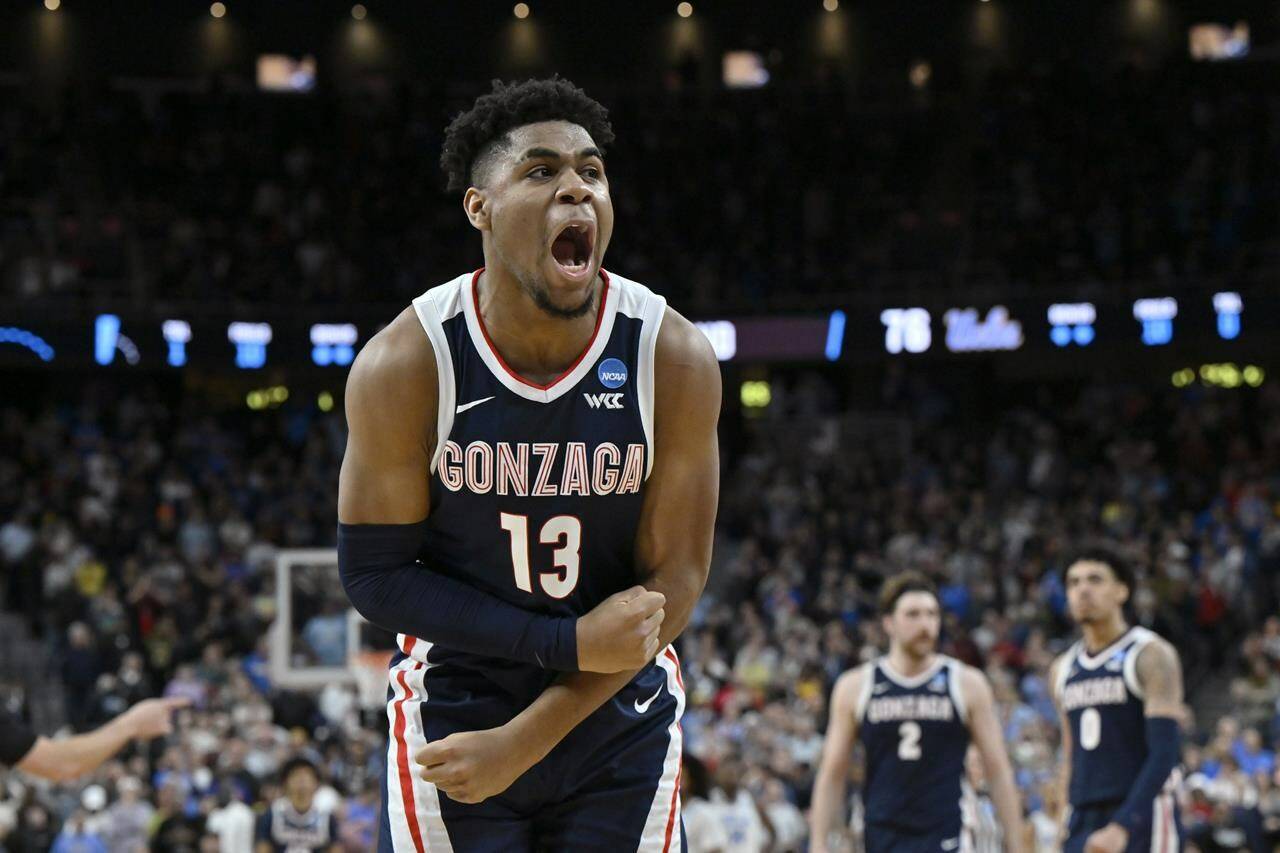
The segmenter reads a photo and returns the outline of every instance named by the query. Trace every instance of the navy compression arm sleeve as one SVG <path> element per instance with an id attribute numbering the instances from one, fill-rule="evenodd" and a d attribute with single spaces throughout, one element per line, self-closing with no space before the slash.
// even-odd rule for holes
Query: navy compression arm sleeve
<path id="1" fill-rule="evenodd" d="M 417 563 L 417 556 L 425 535 L 425 521 L 414 524 L 338 524 L 338 557 L 340 578 L 350 602 L 362 616 L 385 630 L 410 635 L 454 650 L 534 664 L 552 670 L 577 671 L 576 619 L 529 612 Z"/>
<path id="2" fill-rule="evenodd" d="M 1148 755 L 1127 797 L 1111 820 L 1132 833 L 1136 828 L 1149 827 L 1153 819 L 1153 805 L 1180 760 L 1180 729 L 1177 721 L 1169 717 L 1147 717 L 1145 721 L 1145 733 Z"/>

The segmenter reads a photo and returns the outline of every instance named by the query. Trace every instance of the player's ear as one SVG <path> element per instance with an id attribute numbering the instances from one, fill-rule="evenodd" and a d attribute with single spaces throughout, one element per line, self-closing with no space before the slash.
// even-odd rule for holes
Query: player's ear
<path id="1" fill-rule="evenodd" d="M 473 186 L 467 189 L 463 201 L 464 210 L 472 226 L 481 231 L 488 231 L 490 226 L 489 217 L 489 206 L 487 197 L 481 189 Z"/>

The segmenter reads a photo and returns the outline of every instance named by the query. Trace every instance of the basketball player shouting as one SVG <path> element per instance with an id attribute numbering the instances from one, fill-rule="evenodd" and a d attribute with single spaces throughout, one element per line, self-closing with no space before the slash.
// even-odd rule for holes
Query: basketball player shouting
<path id="1" fill-rule="evenodd" d="M 719 366 L 704 335 L 644 286 L 601 268 L 615 223 L 603 149 L 614 140 L 604 107 L 559 78 L 496 86 L 447 128 L 442 163 L 472 225 L 480 233 L 485 266 L 426 291 L 363 349 L 351 371 L 345 400 L 350 433 L 340 479 L 339 569 L 351 603 L 370 621 L 399 634 L 390 672 L 388 769 L 384 783 L 379 851 L 675 850 L 681 847 L 678 791 L 684 694 L 672 642 L 685 626 L 708 572 L 718 491 L 717 421 L 721 400 Z"/>

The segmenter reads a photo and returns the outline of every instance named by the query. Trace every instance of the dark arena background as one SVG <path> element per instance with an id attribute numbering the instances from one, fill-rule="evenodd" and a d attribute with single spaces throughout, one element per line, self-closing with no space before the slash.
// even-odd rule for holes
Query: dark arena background
<path id="1" fill-rule="evenodd" d="M 339 2 L 6 0 L 0 6 L 0 694 L 5 711 L 49 738 L 93 731 L 149 696 L 187 697 L 170 734 L 131 743 L 90 772 L 54 782 L 10 768 L 0 778 L 0 849 L 11 851 L 256 851 L 252 826 L 284 793 L 282 770 L 300 756 L 319 770 L 314 803 L 334 819 L 339 851 L 375 850 L 387 750 L 386 661 L 394 639 L 356 617 L 343 596 L 334 555 L 338 472 L 345 445 L 344 384 L 355 353 L 419 293 L 482 264 L 479 240 L 437 165 L 445 125 L 497 79 L 564 75 L 607 107 L 618 139 L 606 154 L 618 222 L 605 267 L 652 287 L 708 335 L 724 374 L 720 505 L 710 582 L 682 638 L 684 758 L 706 768 L 683 792 L 725 830 L 721 853 L 808 850 L 807 819 L 834 678 L 886 649 L 875 597 L 886 575 L 914 568 L 935 580 L 945 615 L 941 649 L 989 676 L 1028 824 L 1027 850 L 1054 851 L 1063 804 L 1058 718 L 1046 683 L 1049 663 L 1074 640 L 1061 573 L 1072 546 L 1091 536 L 1111 540 L 1138 571 L 1128 617 L 1170 639 L 1183 659 L 1188 707 L 1179 802 L 1191 850 L 1280 850 L 1280 222 L 1280 3 L 1153 0 L 791 0 L 787 2 Z M 854 765 L 846 842 L 861 850 L 860 771 Z"/>

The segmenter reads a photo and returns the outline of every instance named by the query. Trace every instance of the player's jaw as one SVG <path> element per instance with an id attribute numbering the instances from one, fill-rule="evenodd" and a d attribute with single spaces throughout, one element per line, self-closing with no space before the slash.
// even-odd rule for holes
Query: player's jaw
<path id="1" fill-rule="evenodd" d="M 916 660 L 923 660 L 935 653 L 937 644 L 937 633 L 927 630 L 923 630 L 915 633 L 908 634 L 899 641 L 899 646 L 908 656 Z"/>

